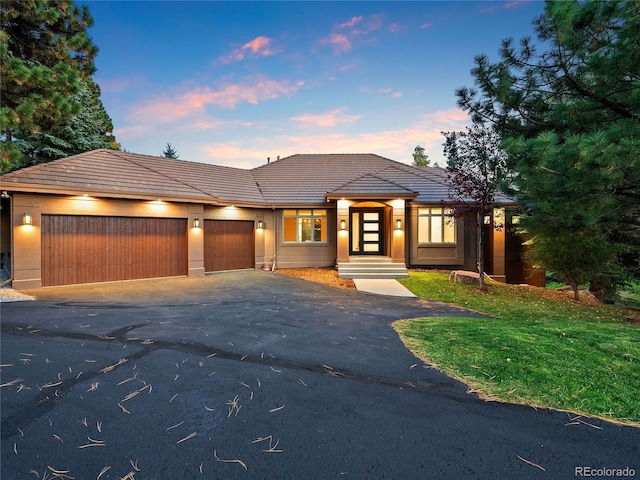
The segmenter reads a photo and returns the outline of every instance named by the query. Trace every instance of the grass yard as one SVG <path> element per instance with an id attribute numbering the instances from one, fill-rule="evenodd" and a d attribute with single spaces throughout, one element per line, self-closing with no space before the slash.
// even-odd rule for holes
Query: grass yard
<path id="1" fill-rule="evenodd" d="M 487 293 L 480 293 L 475 286 L 450 283 L 446 273 L 424 272 L 410 272 L 410 278 L 400 281 L 419 297 L 456 304 L 493 316 L 487 319 L 469 318 L 426 318 L 398 321 L 394 325 L 402 340 L 414 354 L 448 374 L 463 381 L 485 398 L 553 408 L 640 425 L 640 326 L 626 323 L 621 320 L 627 312 L 611 306 L 577 303 L 569 299 L 546 298 L 541 290 L 491 283 Z"/>

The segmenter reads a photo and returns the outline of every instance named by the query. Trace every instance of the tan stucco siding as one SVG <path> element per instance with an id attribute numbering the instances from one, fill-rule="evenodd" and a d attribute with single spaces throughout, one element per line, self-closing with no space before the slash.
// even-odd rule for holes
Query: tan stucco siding
<path id="1" fill-rule="evenodd" d="M 273 233 L 277 236 L 277 258 L 276 260 L 278 268 L 313 267 L 321 267 L 334 266 L 336 262 L 337 249 L 336 244 L 336 213 L 335 209 L 323 207 L 327 210 L 327 242 L 319 243 L 296 243 L 284 242 L 283 235 L 284 224 L 283 219 L 283 210 L 276 210 L 275 215 L 276 226 Z"/>
<path id="2" fill-rule="evenodd" d="M 465 228 L 465 221 L 461 219 L 456 220 L 456 244 L 426 244 L 418 243 L 418 208 L 430 206 L 433 207 L 439 207 L 442 205 L 411 205 L 409 212 L 410 231 L 409 262 L 410 266 L 419 267 L 434 267 L 475 269 L 476 257 L 474 243 L 475 245 L 475 231 L 471 228 Z"/>
<path id="3" fill-rule="evenodd" d="M 202 244 L 200 229 L 192 228 L 193 220 L 203 216 L 202 205 L 182 204 L 159 201 L 142 201 L 106 199 L 91 197 L 20 194 L 16 193 L 12 197 L 11 205 L 12 215 L 12 267 L 13 287 L 17 289 L 38 288 L 42 286 L 42 215 L 85 215 L 139 217 L 183 218 L 187 220 L 187 255 L 188 275 L 193 276 L 204 275 Z M 24 213 L 29 213 L 32 219 L 32 225 L 22 225 Z"/>

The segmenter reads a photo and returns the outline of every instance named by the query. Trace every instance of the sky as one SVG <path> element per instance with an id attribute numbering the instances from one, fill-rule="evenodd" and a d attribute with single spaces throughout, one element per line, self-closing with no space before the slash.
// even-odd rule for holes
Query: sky
<path id="1" fill-rule="evenodd" d="M 397 2 L 369 1 L 218 2 L 210 1 L 78 1 L 88 6 L 95 23 L 88 32 L 99 49 L 94 80 L 101 86 L 101 100 L 113 122 L 116 140 L 129 152 L 159 156 L 169 142 L 185 160 L 249 169 L 296 153 L 372 153 L 410 164 L 415 146 L 422 145 L 432 162 L 444 166 L 442 131 L 461 130 L 470 123 L 468 115 L 456 106 L 455 88 L 474 85 L 470 72 L 475 55 L 485 54 L 495 61 L 503 38 L 518 39 L 533 34 L 532 20 L 543 12 L 544 4 L 538 1 L 419 1 Z"/>

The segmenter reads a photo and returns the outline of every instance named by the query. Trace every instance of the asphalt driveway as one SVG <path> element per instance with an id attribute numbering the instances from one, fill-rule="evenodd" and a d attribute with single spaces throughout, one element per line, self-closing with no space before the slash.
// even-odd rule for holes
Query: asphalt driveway
<path id="1" fill-rule="evenodd" d="M 475 315 L 448 305 L 339 290 L 271 272 L 247 271 L 208 276 L 43 289 L 34 293 L 39 301 L 1 304 L 1 478 L 6 479 L 36 478 L 115 479 L 316 479 L 339 478 L 368 479 L 576 479 L 576 469 L 633 469 L 640 478 L 640 429 L 591 419 L 572 423 L 573 414 L 480 400 L 460 384 L 420 361 L 407 351 L 389 324 L 398 319 L 439 315 Z"/>

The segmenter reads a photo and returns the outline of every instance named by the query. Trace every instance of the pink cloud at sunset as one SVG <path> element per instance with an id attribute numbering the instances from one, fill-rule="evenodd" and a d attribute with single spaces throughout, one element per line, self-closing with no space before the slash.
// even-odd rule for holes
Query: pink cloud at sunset
<path id="1" fill-rule="evenodd" d="M 425 148 L 433 162 L 442 161 L 442 144 L 444 139 L 440 131 L 444 128 L 443 121 L 453 129 L 459 130 L 468 124 L 468 116 L 457 108 L 444 111 L 439 111 L 424 115 L 412 125 L 406 128 L 356 133 L 336 133 L 308 135 L 278 135 L 260 139 L 255 147 L 242 147 L 236 142 L 229 142 L 208 144 L 204 151 L 212 163 L 251 168 L 265 163 L 267 157 L 274 159 L 278 156 L 283 157 L 299 153 L 375 153 L 405 163 L 411 163 L 412 158 L 411 154 L 417 144 Z"/>
<path id="2" fill-rule="evenodd" d="M 332 33 L 330 36 L 320 41 L 321 44 L 332 45 L 334 50 L 334 55 L 347 52 L 351 49 L 351 43 L 346 35 L 336 33 Z"/>
<path id="3" fill-rule="evenodd" d="M 346 108 L 342 107 L 322 114 L 303 114 L 291 118 L 291 121 L 299 122 L 305 126 L 316 127 L 332 127 L 341 124 L 347 124 L 352 123 L 361 118 L 361 116 L 353 115 L 349 115 L 345 113 Z"/>
<path id="4" fill-rule="evenodd" d="M 264 78 L 254 80 L 248 84 L 229 84 L 217 89 L 212 89 L 208 87 L 199 87 L 176 95 L 172 97 L 164 96 L 134 108 L 129 116 L 136 121 L 170 122 L 203 110 L 206 106 L 214 106 L 223 109 L 231 109 L 242 103 L 257 104 L 263 101 L 294 94 L 305 82 L 278 81 Z"/>
<path id="5" fill-rule="evenodd" d="M 357 17 L 353 17 L 348 21 L 338 25 L 337 28 L 339 29 L 350 28 L 361 22 L 363 18 L 363 16 L 355 16 Z"/>
<path id="6" fill-rule="evenodd" d="M 219 59 L 223 63 L 230 63 L 240 61 L 245 59 L 248 52 L 253 57 L 271 56 L 279 52 L 271 47 L 271 38 L 263 36 L 258 36 L 241 47 L 236 49 L 230 54 Z"/>

